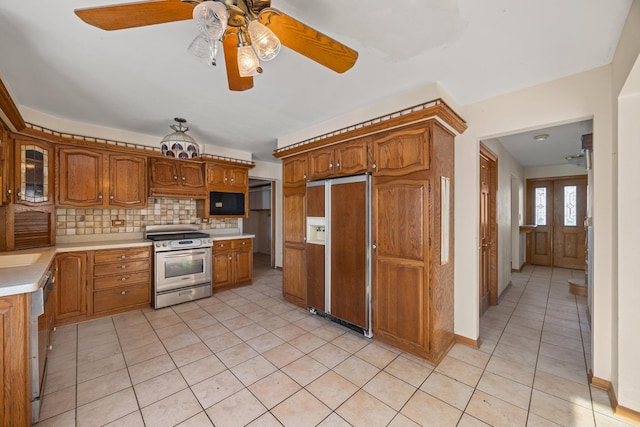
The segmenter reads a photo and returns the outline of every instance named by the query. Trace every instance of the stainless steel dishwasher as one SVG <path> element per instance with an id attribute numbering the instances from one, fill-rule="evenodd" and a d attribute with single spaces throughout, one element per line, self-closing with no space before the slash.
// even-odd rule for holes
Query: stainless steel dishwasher
<path id="1" fill-rule="evenodd" d="M 30 343 L 29 347 L 30 355 L 30 368 L 31 376 L 30 381 L 32 422 L 35 423 L 39 420 L 41 397 L 43 394 L 45 382 L 46 356 L 49 349 L 49 340 L 50 332 L 53 326 L 51 312 L 53 308 L 51 304 L 53 296 L 54 278 L 50 268 L 40 281 L 38 289 L 30 294 L 30 320 L 29 331 Z"/>

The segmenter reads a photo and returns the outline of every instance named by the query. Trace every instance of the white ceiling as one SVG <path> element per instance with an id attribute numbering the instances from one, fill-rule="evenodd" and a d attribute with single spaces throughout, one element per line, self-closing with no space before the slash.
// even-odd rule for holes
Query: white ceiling
<path id="1" fill-rule="evenodd" d="M 398 93 L 437 81 L 462 105 L 610 63 L 632 0 L 544 0 L 534 1 L 486 0 L 355 0 L 347 1 L 313 0 L 273 0 L 271 5 L 357 50 L 360 56 L 354 68 L 339 75 L 285 48 L 276 59 L 263 65 L 264 73 L 254 79 L 254 88 L 245 92 L 228 91 L 222 55 L 216 68 L 206 68 L 185 50 L 198 31 L 190 21 L 108 32 L 89 26 L 74 15 L 73 9 L 127 2 L 131 0 L 82 0 L 30 1 L 0 0 L 0 75 L 16 103 L 60 118 L 151 135 L 164 136 L 177 116 L 186 118 L 196 141 L 253 152 L 255 160 L 270 160 L 277 138 Z"/>
<path id="2" fill-rule="evenodd" d="M 523 167 L 530 167 L 560 165 L 568 164 L 566 157 L 580 154 L 582 146 L 581 137 L 592 132 L 593 120 L 588 120 L 540 129 L 496 138 Z M 543 141 L 534 141 L 534 136 L 544 134 L 550 135 Z"/>

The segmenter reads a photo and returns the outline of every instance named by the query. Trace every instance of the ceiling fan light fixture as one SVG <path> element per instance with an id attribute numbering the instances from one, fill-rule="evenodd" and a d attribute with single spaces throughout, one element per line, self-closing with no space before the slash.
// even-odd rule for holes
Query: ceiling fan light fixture
<path id="1" fill-rule="evenodd" d="M 253 76 L 259 74 L 261 70 L 258 58 L 250 45 L 243 45 L 238 47 L 238 56 L 237 54 L 239 75 L 242 77 L 246 77 Z"/>
<path id="2" fill-rule="evenodd" d="M 252 20 L 247 27 L 253 48 L 260 59 L 265 61 L 269 61 L 276 57 L 280 50 L 281 46 L 280 40 L 278 38 L 269 28 L 256 20 Z"/>
<path id="3" fill-rule="evenodd" d="M 209 66 L 215 66 L 217 63 L 217 52 L 218 48 L 217 41 L 209 39 L 205 34 L 199 34 L 191 43 L 188 48 L 188 50 L 195 58 Z"/>
<path id="4" fill-rule="evenodd" d="M 227 26 L 228 20 L 228 12 L 225 5 L 217 1 L 203 1 L 194 8 L 193 13 L 193 18 L 200 31 L 211 39 L 215 40 L 219 40 L 222 36 Z"/>

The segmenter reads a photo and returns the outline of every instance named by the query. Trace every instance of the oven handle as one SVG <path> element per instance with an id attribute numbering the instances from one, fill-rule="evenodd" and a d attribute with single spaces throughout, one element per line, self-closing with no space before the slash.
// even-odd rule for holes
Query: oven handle
<path id="1" fill-rule="evenodd" d="M 162 255 L 163 258 L 173 258 L 189 256 L 196 255 L 204 255 L 207 253 L 205 252 L 191 252 L 184 254 L 166 255 Z"/>

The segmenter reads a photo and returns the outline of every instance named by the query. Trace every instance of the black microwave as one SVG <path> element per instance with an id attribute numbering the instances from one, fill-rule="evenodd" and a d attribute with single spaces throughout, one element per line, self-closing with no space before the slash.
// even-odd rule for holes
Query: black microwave
<path id="1" fill-rule="evenodd" d="M 209 197 L 210 199 L 210 210 L 209 214 L 218 216 L 227 215 L 232 216 L 241 215 L 245 215 L 245 193 L 225 192 L 214 192 L 216 191 L 210 193 Z"/>

